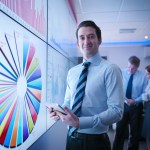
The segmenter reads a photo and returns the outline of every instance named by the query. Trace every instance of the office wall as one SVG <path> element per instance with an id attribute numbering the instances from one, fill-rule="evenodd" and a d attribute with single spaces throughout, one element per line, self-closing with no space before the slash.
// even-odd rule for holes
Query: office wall
<path id="1" fill-rule="evenodd" d="M 127 67 L 127 62 L 129 57 L 133 55 L 135 55 L 140 58 L 141 62 L 141 64 L 139 68 L 139 69 L 144 71 L 145 66 L 149 65 L 150 63 L 150 57 L 145 58 L 144 55 L 144 46 L 140 46 L 141 45 L 137 46 L 124 46 L 120 47 L 122 46 L 110 47 L 100 47 L 100 50 L 99 51 L 102 56 L 107 56 L 107 59 L 111 62 L 117 64 L 120 68 L 124 68 Z"/>

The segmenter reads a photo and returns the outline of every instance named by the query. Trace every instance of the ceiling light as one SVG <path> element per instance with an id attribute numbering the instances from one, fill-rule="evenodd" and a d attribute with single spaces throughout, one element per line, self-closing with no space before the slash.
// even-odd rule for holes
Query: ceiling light
<path id="1" fill-rule="evenodd" d="M 123 28 L 119 30 L 119 33 L 134 33 L 136 30 L 136 28 Z"/>
<path id="2" fill-rule="evenodd" d="M 145 36 L 145 39 L 148 39 L 148 36 Z"/>

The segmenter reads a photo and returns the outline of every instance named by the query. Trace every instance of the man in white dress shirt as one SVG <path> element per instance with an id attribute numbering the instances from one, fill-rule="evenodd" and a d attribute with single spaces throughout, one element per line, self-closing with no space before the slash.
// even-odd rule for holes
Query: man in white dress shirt
<path id="1" fill-rule="evenodd" d="M 67 140 L 67 144 L 66 149 L 69 150 L 110 150 L 111 148 L 109 139 L 107 133 L 109 126 L 113 123 L 118 121 L 122 118 L 123 110 L 123 93 L 122 76 L 119 67 L 103 59 L 100 55 L 98 51 L 100 45 L 102 41 L 100 28 L 92 21 L 84 21 L 79 24 L 76 33 L 78 47 L 83 55 L 83 63 L 76 66 L 70 69 L 68 73 L 67 80 L 67 87 L 66 91 L 65 100 L 63 106 L 67 114 L 68 115 L 64 115 L 59 112 L 53 111 L 53 109 L 50 109 L 50 116 L 54 119 L 60 119 L 66 124 L 77 129 L 73 132 L 71 136 L 68 134 Z M 88 69 L 88 73 L 86 85 L 84 98 L 83 98 L 80 116 L 75 115 L 72 111 L 72 107 L 74 103 L 74 99 L 77 85 L 79 77 L 82 71 L 84 62 L 90 62 L 90 65 Z"/>

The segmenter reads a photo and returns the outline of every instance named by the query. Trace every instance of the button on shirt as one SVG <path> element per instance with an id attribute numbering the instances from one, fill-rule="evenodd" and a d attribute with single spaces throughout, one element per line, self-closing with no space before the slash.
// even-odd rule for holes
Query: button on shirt
<path id="1" fill-rule="evenodd" d="M 86 85 L 85 94 L 82 105 L 81 112 L 79 119 L 80 124 L 77 132 L 83 133 L 94 134 L 99 134 L 107 132 L 109 125 L 120 120 L 122 116 L 123 110 L 123 92 L 122 77 L 120 69 L 115 65 L 101 58 L 101 57 L 98 52 L 97 54 L 92 57 L 86 61 L 92 62 L 88 70 L 88 77 Z M 69 70 L 67 78 L 67 87 L 66 91 L 65 100 L 63 106 L 66 106 L 71 109 L 73 104 L 76 88 L 78 81 L 80 75 L 83 68 L 82 64 L 79 64 Z"/>
<path id="2" fill-rule="evenodd" d="M 142 92 L 143 94 L 147 85 L 148 81 L 146 77 L 145 73 L 144 73 L 141 71 L 137 70 L 135 74 L 133 75 L 132 88 L 132 97 L 131 95 L 132 99 L 134 99 L 135 100 L 137 104 L 142 102 Z M 126 92 L 128 81 L 129 80 L 131 73 L 127 70 L 129 69 L 124 69 L 123 71 L 122 69 L 123 81 L 123 88 L 125 94 Z M 126 97 L 125 100 L 127 99 Z"/>

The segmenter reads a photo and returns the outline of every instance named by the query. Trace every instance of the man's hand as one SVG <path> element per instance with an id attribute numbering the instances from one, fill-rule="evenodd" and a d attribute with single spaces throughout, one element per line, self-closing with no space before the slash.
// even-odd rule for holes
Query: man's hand
<path id="1" fill-rule="evenodd" d="M 47 105 L 47 110 L 48 108 L 50 118 L 56 121 L 60 119 L 60 117 L 56 114 L 58 113 L 54 111 L 52 107 L 48 107 Z"/>
<path id="2" fill-rule="evenodd" d="M 128 99 L 127 101 L 128 105 L 136 105 L 136 104 L 135 100 L 132 99 Z"/>
<path id="3" fill-rule="evenodd" d="M 55 112 L 58 117 L 59 115 L 59 117 L 62 121 L 63 122 L 68 125 L 73 127 L 78 128 L 79 126 L 79 118 L 74 114 L 66 107 L 64 107 L 64 109 L 67 114 L 65 115 L 60 112 L 56 111 L 58 112 Z"/>

